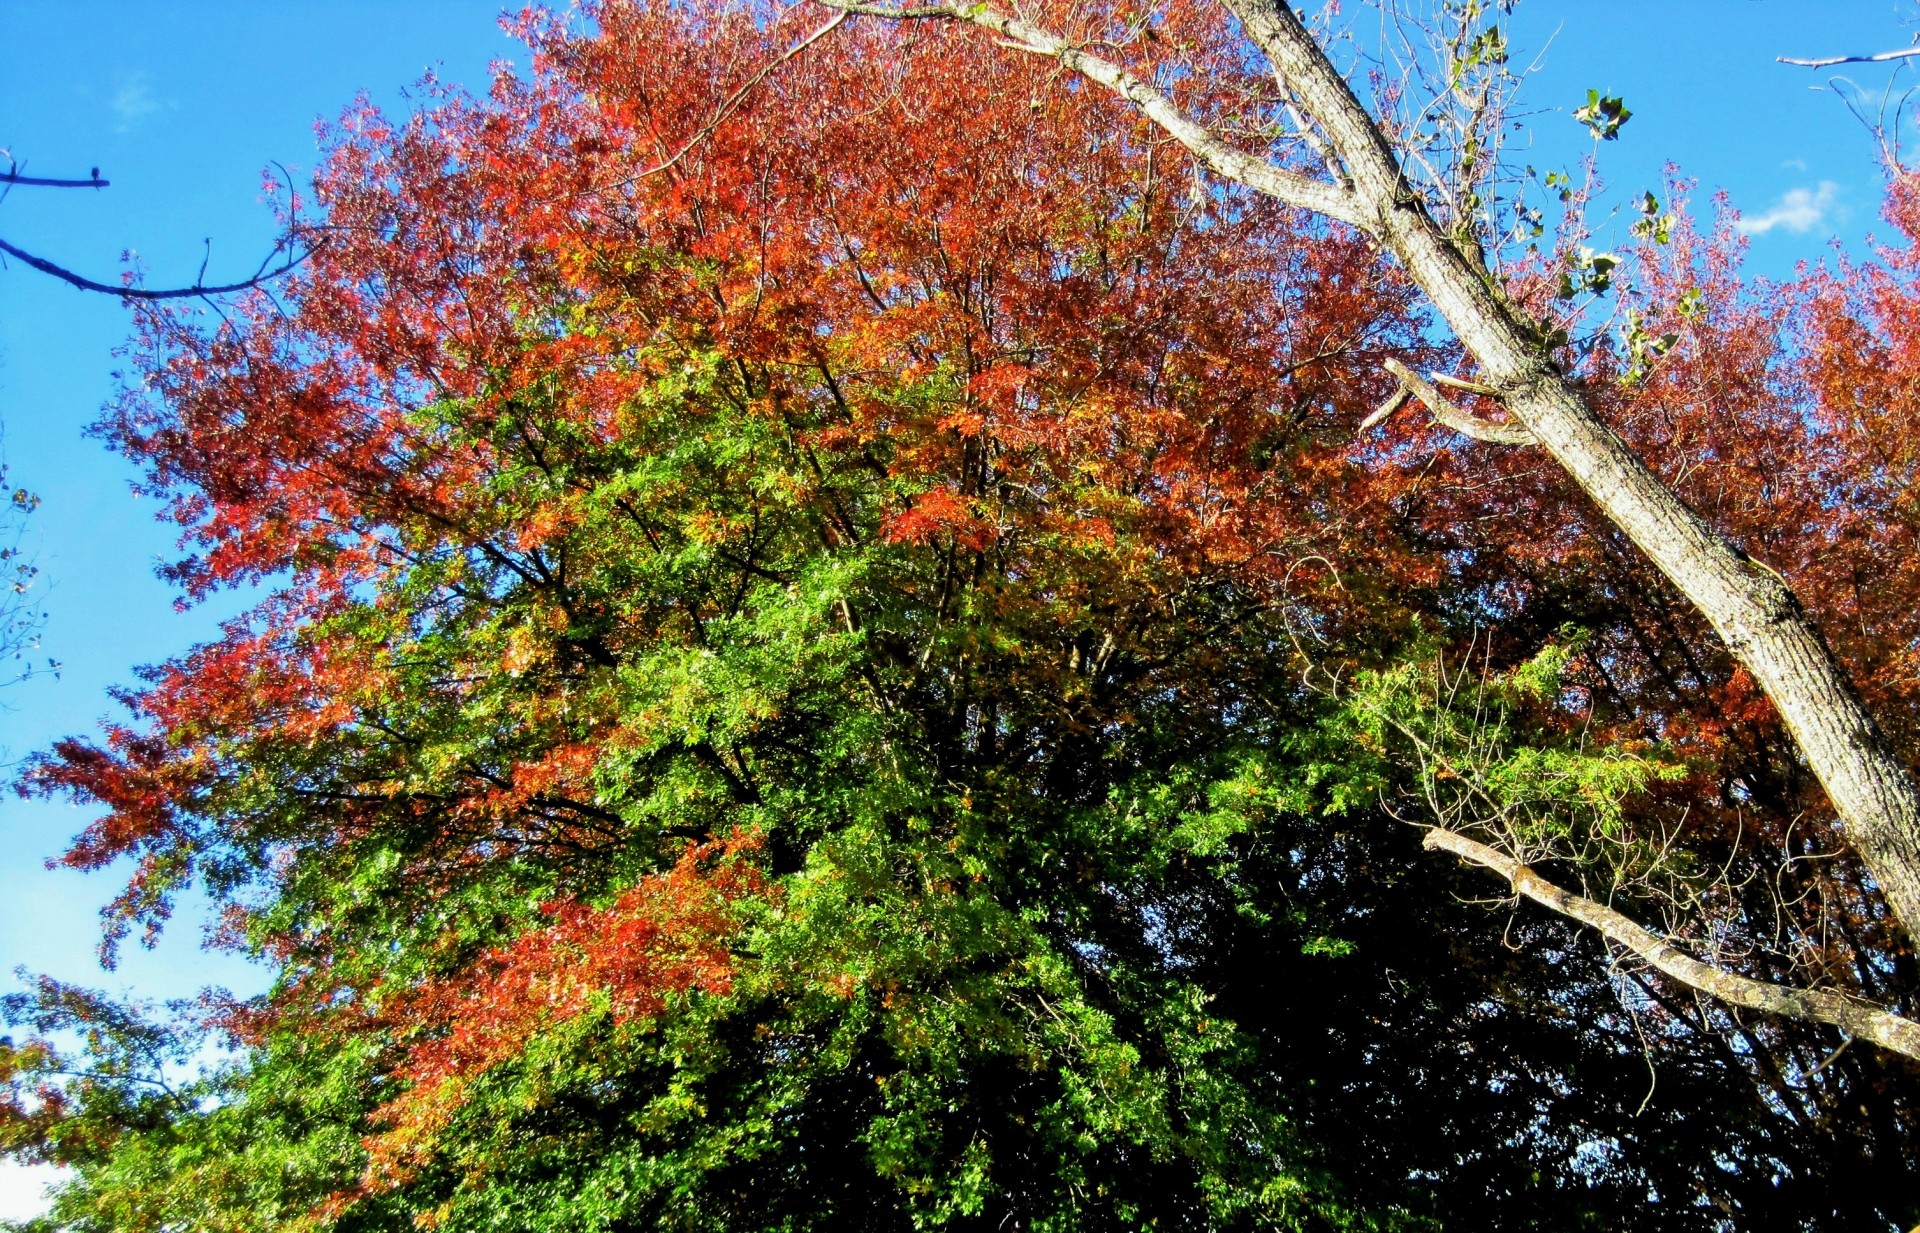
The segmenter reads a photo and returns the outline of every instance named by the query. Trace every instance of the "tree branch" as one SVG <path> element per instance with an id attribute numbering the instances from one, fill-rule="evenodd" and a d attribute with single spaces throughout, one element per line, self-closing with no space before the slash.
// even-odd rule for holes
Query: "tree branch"
<path id="1" fill-rule="evenodd" d="M 1516 894 L 1591 927 L 1669 977 L 1727 1003 L 1766 1013 L 1829 1024 L 1905 1056 L 1920 1059 L 1920 1023 L 1835 991 L 1801 989 L 1748 978 L 1701 961 L 1608 906 L 1559 888 L 1510 856 L 1453 831 L 1438 827 L 1427 830 L 1423 847 L 1447 851 L 1506 877 Z"/>
<path id="2" fill-rule="evenodd" d="M 109 294 L 135 300 L 159 300 L 208 296 L 250 289 L 289 272 L 304 262 L 319 249 L 317 244 L 270 271 L 263 268 L 245 280 L 224 285 L 210 286 L 199 283 L 183 288 L 151 289 L 104 283 L 87 278 L 45 259 L 36 256 L 0 239 L 0 252 L 13 257 L 33 268 L 83 290 Z"/>
<path id="3" fill-rule="evenodd" d="M 1358 433 L 1364 433 L 1382 423 L 1400 410 L 1411 397 L 1408 387 L 1403 383 L 1396 386 L 1392 394 L 1374 411 L 1362 421 L 1358 427 Z"/>
<path id="4" fill-rule="evenodd" d="M 1818 68 L 1854 63 L 1886 62 L 1920 56 L 1920 46 L 1866 55 L 1843 56 L 1813 59 L 1782 57 L 1777 57 L 1777 62 L 1790 65 Z"/>
<path id="5" fill-rule="evenodd" d="M 102 189 L 110 186 L 110 181 L 98 177 L 97 170 L 91 179 L 70 179 L 35 177 L 23 175 L 13 171 L 0 172 L 0 184 L 18 185 L 34 187 L 71 188 L 87 188 Z"/>
<path id="6" fill-rule="evenodd" d="M 844 12 L 894 19 L 932 19 L 971 23 L 999 35 L 1011 48 L 1047 57 L 1111 90 L 1181 143 L 1203 166 L 1229 180 L 1286 203 L 1358 227 L 1364 227 L 1361 211 L 1342 187 L 1282 168 L 1227 144 L 1181 110 L 1169 96 L 1117 64 L 1084 51 L 1041 27 L 984 5 L 941 5 L 899 8 L 840 0 L 815 0 L 824 6 Z"/>
<path id="7" fill-rule="evenodd" d="M 1511 445 L 1538 444 L 1534 434 L 1522 424 L 1493 422 L 1479 418 L 1453 404 L 1441 394 L 1436 385 L 1395 359 L 1387 359 L 1383 366 L 1402 383 L 1402 389 L 1420 400 L 1441 424 L 1474 439 L 1492 444 Z M 1433 380 L 1478 393 L 1491 393 L 1490 388 L 1452 378 L 1437 377 Z M 1363 422 L 1362 429 L 1375 425 L 1398 409 L 1397 405 L 1382 408 Z"/>

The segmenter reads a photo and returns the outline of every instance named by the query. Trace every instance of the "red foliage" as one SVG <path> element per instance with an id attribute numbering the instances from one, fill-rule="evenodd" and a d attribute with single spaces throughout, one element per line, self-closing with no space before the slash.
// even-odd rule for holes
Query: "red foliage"
<path id="1" fill-rule="evenodd" d="M 274 599 L 131 699 L 146 727 L 62 746 L 32 774 L 38 791 L 69 791 L 114 807 L 71 858 L 92 866 L 131 854 L 185 876 L 198 843 L 349 842 L 401 808 L 446 822 L 428 866 L 500 853 L 501 820 L 566 813 L 572 842 L 585 842 L 592 752 L 646 741 L 586 708 L 537 703 L 510 763 L 485 768 L 455 800 L 402 793 L 391 768 L 364 792 L 317 803 L 309 821 L 226 816 L 223 833 L 189 838 L 178 808 L 233 772 L 241 749 L 297 748 L 361 722 L 398 688 L 388 661 L 405 628 L 336 625 L 358 595 L 422 561 L 463 557 L 545 593 L 546 617 L 474 657 L 470 681 L 507 672 L 542 681 L 660 633 L 556 583 L 558 554 L 581 552 L 574 495 L 523 496 L 502 479 L 549 447 L 527 425 L 527 405 L 602 447 L 623 440 L 633 400 L 713 348 L 748 375 L 734 394 L 770 417 L 825 404 L 805 444 L 833 459 L 883 459 L 906 497 L 882 524 L 888 540 L 1020 553 L 1040 539 L 1109 544 L 1123 522 L 1163 563 L 1272 590 L 1306 556 L 1365 577 L 1373 597 L 1439 580 L 1437 559 L 1379 529 L 1426 458 L 1368 466 L 1349 449 L 1350 427 L 1381 392 L 1380 355 L 1425 352 L 1406 286 L 1362 242 L 1268 202 L 1194 192 L 1176 148 L 1096 92 L 1057 90 L 1049 68 L 945 29 L 856 23 L 767 75 L 810 14 L 609 3 L 588 38 L 534 15 L 522 22 L 537 52 L 531 80 L 503 76 L 485 101 L 434 88 L 429 112 L 396 124 L 363 103 L 343 118 L 315 187 L 326 241 L 286 286 L 249 298 L 213 329 L 187 308 L 144 310 L 133 358 L 141 374 L 99 430 L 146 469 L 191 553 L 172 570 L 190 597 L 251 580 L 285 580 Z M 1226 109 L 1237 91 L 1271 89 L 1229 65 L 1191 105 Z M 1309 575 L 1331 621 L 1354 608 L 1350 592 L 1319 568 Z M 1222 32 L 1182 8 L 1170 19 L 1192 46 L 1219 43 Z M 438 603 L 476 603 L 451 576 Z M 583 623 L 603 629 L 590 644 L 567 632 Z"/>
<path id="2" fill-rule="evenodd" d="M 893 543 L 925 543 L 939 536 L 951 536 L 955 543 L 973 552 L 984 552 L 994 539 L 993 529 L 978 516 L 952 487 L 942 485 L 921 494 L 907 510 L 888 519 L 882 529 L 882 537 Z"/>
<path id="3" fill-rule="evenodd" d="M 374 1120 L 388 1128 L 370 1139 L 367 1186 L 374 1191 L 402 1183 L 432 1149 L 437 1134 L 459 1109 L 467 1083 L 493 1066 L 518 1055 L 535 1034 L 597 1009 L 617 1024 L 657 1016 L 673 997 L 694 991 L 723 995 L 731 989 L 733 965 L 728 946 L 737 928 L 739 906 L 765 894 L 764 877 L 748 857 L 762 845 L 759 837 L 737 832 L 726 839 L 693 846 L 665 873 L 644 877 L 604 908 L 563 900 L 541 908 L 551 922 L 485 954 L 451 978 L 375 993 L 381 1020 L 400 1026 L 412 1042 L 394 1075 L 407 1089 L 378 1111 Z"/>

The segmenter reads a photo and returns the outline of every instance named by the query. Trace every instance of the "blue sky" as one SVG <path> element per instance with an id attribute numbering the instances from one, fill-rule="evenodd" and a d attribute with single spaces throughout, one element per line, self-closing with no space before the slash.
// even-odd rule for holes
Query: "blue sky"
<path id="1" fill-rule="evenodd" d="M 114 186 L 103 193 L 17 190 L 0 207 L 0 237 L 104 280 L 116 277 L 122 248 L 138 251 L 155 285 L 191 280 L 211 237 L 210 279 L 248 274 L 270 244 L 271 222 L 260 201 L 261 170 L 274 159 L 299 172 L 315 162 L 314 120 L 336 114 L 362 89 L 389 107 L 431 65 L 444 80 L 483 86 L 488 63 L 519 51 L 497 28 L 498 0 L 0 0 L 0 43 L 8 52 L 0 82 L 0 145 L 40 175 L 84 175 L 96 165 Z M 1753 224 L 1752 268 L 1780 276 L 1839 242 L 1857 250 L 1876 223 L 1880 177 L 1872 139 L 1833 94 L 1814 90 L 1828 75 L 1774 64 L 1774 56 L 1870 51 L 1905 45 L 1915 34 L 1913 0 L 1525 0 L 1512 30 L 1523 59 L 1545 50 L 1527 98 L 1538 109 L 1527 159 L 1542 167 L 1572 165 L 1591 145 L 1568 113 L 1592 86 L 1625 97 L 1635 117 L 1603 151 L 1603 173 L 1624 194 L 1659 185 L 1668 160 L 1709 190 L 1724 189 Z M 113 348 L 125 337 L 126 313 L 110 299 L 79 293 L 17 265 L 0 272 L 0 417 L 14 479 L 45 498 L 32 537 L 46 583 L 47 652 L 65 663 L 60 679 L 36 678 L 0 694 L 0 745 L 16 758 L 111 714 L 107 688 L 211 635 L 216 618 L 245 597 L 178 614 L 151 566 L 171 550 L 171 536 L 128 491 L 131 471 L 81 434 L 112 390 Z M 88 817 L 68 806 L 0 798 L 0 988 L 16 965 L 152 997 L 188 996 L 209 983 L 256 988 L 263 977 L 228 957 L 200 955 L 197 923 L 186 918 L 151 955 L 130 947 L 120 970 L 103 976 L 94 965 L 98 907 L 114 892 L 115 880 L 41 868 Z M 0 1169 L 0 1217 L 37 1204 L 38 1177 Z M 1885 66 L 1857 66 L 1853 79 L 1876 92 L 1893 76 Z"/>
<path id="2" fill-rule="evenodd" d="M 1898 0 L 1525 0 L 1516 9 L 1511 34 L 1520 64 L 1538 52 L 1541 68 L 1526 87 L 1532 105 L 1561 109 L 1532 120 L 1545 164 L 1571 143 L 1592 147 L 1568 115 L 1593 87 L 1624 98 L 1634 113 L 1618 139 L 1601 148 L 1602 176 L 1622 197 L 1660 186 L 1666 162 L 1699 183 L 1701 196 L 1724 189 L 1751 229 L 1750 269 L 1784 277 L 1800 259 L 1819 259 L 1835 236 L 1855 246 L 1880 225 L 1878 153 L 1874 138 L 1829 86 L 1836 75 L 1850 78 L 1875 108 L 1888 83 L 1915 84 L 1915 73 L 1872 64 L 1817 71 L 1777 64 L 1777 56 L 1809 58 L 1885 50 L 1908 45 L 1920 29 L 1920 3 Z M 1920 151 L 1911 123 L 1904 134 L 1909 166 Z"/>

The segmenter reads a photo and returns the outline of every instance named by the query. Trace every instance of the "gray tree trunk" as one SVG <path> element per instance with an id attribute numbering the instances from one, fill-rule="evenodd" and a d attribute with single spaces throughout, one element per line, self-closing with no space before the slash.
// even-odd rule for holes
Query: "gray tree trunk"
<path id="1" fill-rule="evenodd" d="M 1364 227 L 1391 249 L 1443 316 L 1510 410 L 1589 496 L 1701 612 L 1770 698 L 1837 812 L 1853 845 L 1911 937 L 1920 922 L 1920 791 L 1787 584 L 1720 536 L 1661 481 L 1597 415 L 1553 363 L 1538 330 L 1493 289 L 1485 264 L 1464 254 L 1442 231 L 1410 186 L 1381 130 L 1290 7 L 1272 0 L 1224 0 L 1326 137 Z"/>

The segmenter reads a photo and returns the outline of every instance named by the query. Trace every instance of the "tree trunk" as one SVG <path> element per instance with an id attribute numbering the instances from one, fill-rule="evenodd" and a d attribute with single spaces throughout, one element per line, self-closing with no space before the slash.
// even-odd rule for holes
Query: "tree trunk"
<path id="1" fill-rule="evenodd" d="M 1786 582 L 1730 544 L 1681 501 L 1597 415 L 1553 363 L 1538 331 L 1492 288 L 1490 272 L 1447 238 L 1408 183 L 1383 133 L 1290 7 L 1270 0 L 1225 0 L 1325 135 L 1364 223 L 1404 264 L 1515 415 L 1616 526 L 1620 528 L 1700 611 L 1773 702 L 1889 904 L 1911 936 L 1920 924 L 1920 791 Z"/>

